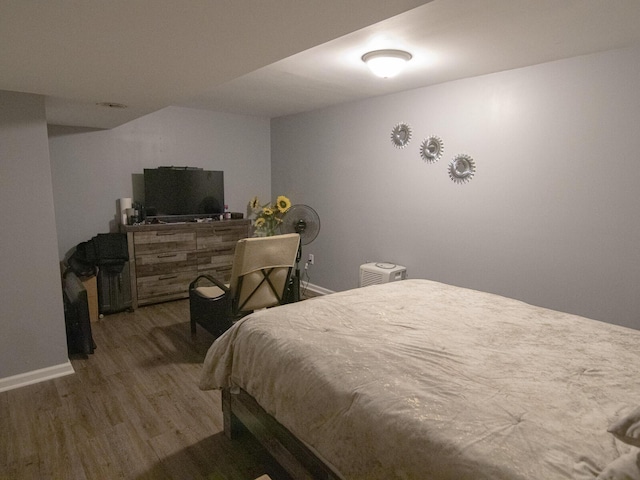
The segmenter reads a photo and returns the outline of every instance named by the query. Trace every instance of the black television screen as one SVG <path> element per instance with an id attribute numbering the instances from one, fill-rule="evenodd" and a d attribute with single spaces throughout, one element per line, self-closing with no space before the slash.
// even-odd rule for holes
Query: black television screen
<path id="1" fill-rule="evenodd" d="M 147 214 L 154 216 L 189 215 L 199 216 L 224 213 L 224 189 L 223 172 L 188 168 L 157 168 L 155 169 L 144 169 L 145 203 Z"/>

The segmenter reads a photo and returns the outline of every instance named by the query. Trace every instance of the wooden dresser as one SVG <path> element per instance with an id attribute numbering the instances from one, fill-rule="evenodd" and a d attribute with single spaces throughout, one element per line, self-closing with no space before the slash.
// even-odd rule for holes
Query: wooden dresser
<path id="1" fill-rule="evenodd" d="M 229 282 L 235 247 L 238 240 L 249 236 L 250 228 L 250 220 L 224 220 L 207 223 L 182 223 L 130 226 L 124 227 L 128 241 L 133 308 L 140 306 L 188 297 L 188 285 L 200 274 L 208 274 L 224 282 Z"/>

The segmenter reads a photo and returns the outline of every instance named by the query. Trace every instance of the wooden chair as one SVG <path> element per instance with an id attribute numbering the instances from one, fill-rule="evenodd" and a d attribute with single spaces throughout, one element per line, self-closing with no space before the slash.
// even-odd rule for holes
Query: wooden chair
<path id="1" fill-rule="evenodd" d="M 217 337 L 232 326 L 234 321 L 256 310 L 276 306 L 285 303 L 290 277 L 295 265 L 300 239 L 298 233 L 267 237 L 240 239 L 236 245 L 230 283 L 225 284 L 208 275 L 200 275 L 189 286 L 191 332 L 193 338 L 196 334 L 196 323 Z M 210 286 L 200 286 L 202 280 L 206 280 Z"/>

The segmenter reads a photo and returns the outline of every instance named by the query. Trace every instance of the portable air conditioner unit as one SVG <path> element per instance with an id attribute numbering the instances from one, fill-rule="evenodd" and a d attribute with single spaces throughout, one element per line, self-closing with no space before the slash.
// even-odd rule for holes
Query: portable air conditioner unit
<path id="1" fill-rule="evenodd" d="M 401 266 L 389 263 L 379 262 L 369 263 L 360 266 L 359 287 L 363 287 L 371 285 L 380 284 L 407 279 L 407 274 L 406 267 Z"/>

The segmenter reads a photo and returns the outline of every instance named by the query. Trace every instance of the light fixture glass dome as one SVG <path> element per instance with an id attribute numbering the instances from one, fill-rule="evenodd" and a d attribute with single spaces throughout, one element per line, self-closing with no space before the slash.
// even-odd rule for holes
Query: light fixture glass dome
<path id="1" fill-rule="evenodd" d="M 370 70 L 377 76 L 384 78 L 390 78 L 396 76 L 404 67 L 407 61 L 408 61 L 412 58 L 411 54 L 405 51 L 397 50 L 378 50 L 376 51 L 368 52 L 362 56 L 362 60 L 366 63 Z"/>

